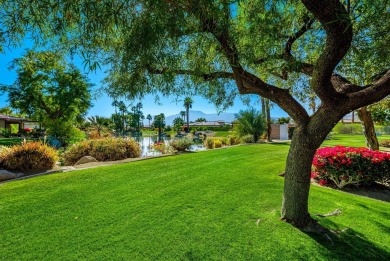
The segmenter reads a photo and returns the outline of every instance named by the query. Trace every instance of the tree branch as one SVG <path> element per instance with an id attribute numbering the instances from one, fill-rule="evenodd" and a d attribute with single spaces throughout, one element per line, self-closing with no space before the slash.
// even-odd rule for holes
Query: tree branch
<path id="1" fill-rule="evenodd" d="M 352 108 L 352 110 L 360 108 L 379 101 L 389 95 L 390 95 L 390 68 L 381 78 L 372 84 L 367 86 L 363 88 L 359 91 L 348 94 L 349 99 L 349 103 Z"/>
<path id="2" fill-rule="evenodd" d="M 302 36 L 309 30 L 310 30 L 313 23 L 314 23 L 315 19 L 308 16 L 303 16 L 304 23 L 299 30 L 289 37 L 285 45 L 284 53 L 272 56 L 269 58 L 273 58 L 285 60 L 287 64 L 283 69 L 281 75 L 275 75 L 284 80 L 288 80 L 288 72 L 297 72 L 305 74 L 309 76 L 312 76 L 314 65 L 300 61 L 295 58 L 291 53 L 292 46 L 296 40 L 297 40 Z M 268 59 L 264 58 L 260 58 L 253 63 L 258 64 L 264 63 Z"/>
<path id="3" fill-rule="evenodd" d="M 351 21 L 343 5 L 337 0 L 301 0 L 305 6 L 323 26 L 327 35 L 325 48 L 314 66 L 312 81 L 313 90 L 323 102 L 331 102 L 345 98 L 343 94 L 336 91 L 331 84 L 331 78 L 334 70 L 337 65 L 345 55 L 350 47 L 353 34 Z"/>
<path id="4" fill-rule="evenodd" d="M 159 74 L 170 73 L 182 75 L 186 75 L 200 77 L 204 79 L 202 80 L 209 81 L 221 78 L 230 79 L 234 79 L 233 74 L 233 73 L 221 71 L 208 73 L 203 73 L 190 70 L 176 69 L 166 69 L 168 68 L 158 69 L 153 68 L 150 66 L 146 66 L 146 69 L 149 73 L 154 74 Z"/>
<path id="5" fill-rule="evenodd" d="M 300 30 L 296 32 L 296 33 L 289 37 L 285 46 L 285 54 L 292 56 L 291 55 L 291 51 L 293 43 L 303 35 L 309 30 L 311 29 L 311 27 L 315 20 L 314 18 L 310 18 L 309 16 L 304 16 L 303 21 L 304 19 L 304 23 Z"/>

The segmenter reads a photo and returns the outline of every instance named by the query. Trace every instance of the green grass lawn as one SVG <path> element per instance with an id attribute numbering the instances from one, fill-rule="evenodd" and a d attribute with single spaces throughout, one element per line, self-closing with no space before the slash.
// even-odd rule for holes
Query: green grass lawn
<path id="1" fill-rule="evenodd" d="M 366 141 L 364 135 L 360 135 L 342 134 L 332 135 L 332 139 L 328 140 L 325 140 L 322 146 L 334 146 L 339 145 L 355 147 L 366 147 Z M 388 140 L 390 139 L 390 135 L 380 135 L 382 136 L 378 136 L 379 143 L 383 140 Z"/>
<path id="2" fill-rule="evenodd" d="M 236 134 L 235 131 L 216 131 L 215 134 L 216 137 L 226 137 L 230 135 L 234 135 Z"/>
<path id="3" fill-rule="evenodd" d="M 309 205 L 311 213 L 328 213 L 338 208 L 342 210 L 342 215 L 318 219 L 321 224 L 332 229 L 350 228 L 338 237 L 332 236 L 333 244 L 323 236 L 305 233 L 279 220 L 284 179 L 276 175 L 283 170 L 288 148 L 288 144 L 261 144 L 186 154 L 111 166 L 50 175 L 0 184 L 0 238 L 1 260 L 238 260 L 390 260 L 390 222 L 389 203 L 383 202 L 312 185 Z"/>

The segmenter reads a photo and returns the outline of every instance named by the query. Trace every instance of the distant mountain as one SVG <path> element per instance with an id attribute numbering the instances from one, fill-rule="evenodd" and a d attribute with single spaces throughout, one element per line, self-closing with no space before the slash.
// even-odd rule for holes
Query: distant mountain
<path id="1" fill-rule="evenodd" d="M 229 113 L 211 114 L 207 114 L 201 111 L 194 111 L 190 110 L 189 113 L 189 119 L 190 121 L 194 121 L 199 118 L 204 118 L 208 121 L 213 121 L 222 120 L 229 123 L 235 120 L 235 114 L 233 113 Z M 178 114 L 172 115 L 166 117 L 166 124 L 169 125 L 173 126 L 173 120 L 178 117 L 181 117 L 179 112 Z"/>

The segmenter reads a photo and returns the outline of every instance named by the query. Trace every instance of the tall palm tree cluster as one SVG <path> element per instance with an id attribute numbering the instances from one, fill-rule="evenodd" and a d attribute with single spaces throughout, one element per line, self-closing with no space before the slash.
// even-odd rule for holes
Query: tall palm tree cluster
<path id="1" fill-rule="evenodd" d="M 146 118 L 141 110 L 143 107 L 141 102 L 139 102 L 134 106 L 132 106 L 129 111 L 128 108 L 131 106 L 127 106 L 123 101 L 119 101 L 115 99 L 111 105 L 115 107 L 115 112 L 112 116 L 112 121 L 114 124 L 114 128 L 117 133 L 123 134 L 128 131 L 134 131 L 139 132 L 143 126 L 143 120 Z M 147 119 L 148 119 L 150 123 L 151 117 L 152 116 L 148 115 Z"/>

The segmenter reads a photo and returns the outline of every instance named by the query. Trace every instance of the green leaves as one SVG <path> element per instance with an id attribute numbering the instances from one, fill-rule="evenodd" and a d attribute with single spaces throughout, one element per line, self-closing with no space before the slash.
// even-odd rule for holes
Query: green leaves
<path id="1" fill-rule="evenodd" d="M 20 112 L 28 114 L 31 117 L 47 123 L 61 119 L 63 121 L 73 121 L 80 115 L 84 114 L 91 105 L 90 97 L 90 90 L 92 86 L 85 77 L 72 65 L 68 65 L 64 59 L 60 54 L 51 52 L 40 52 L 28 51 L 25 56 L 14 60 L 12 68 L 16 70 L 18 76 L 16 82 L 12 85 L 7 87 L 8 94 L 11 106 L 20 110 Z"/>

